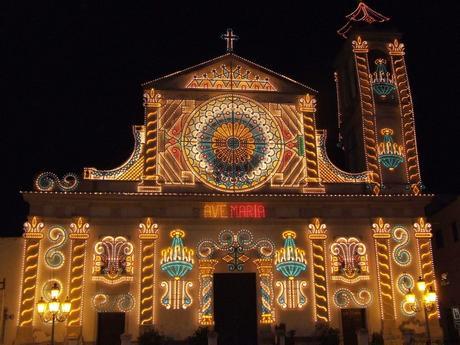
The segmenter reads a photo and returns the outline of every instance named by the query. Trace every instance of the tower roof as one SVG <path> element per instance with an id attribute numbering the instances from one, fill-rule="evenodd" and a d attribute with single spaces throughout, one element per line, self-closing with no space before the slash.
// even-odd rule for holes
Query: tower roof
<path id="1" fill-rule="evenodd" d="M 346 16 L 347 21 L 346 24 L 337 31 L 338 34 L 347 39 L 347 35 L 352 28 L 358 26 L 366 25 L 370 25 L 374 23 L 381 23 L 386 22 L 390 20 L 390 18 L 383 15 L 374 10 L 364 3 L 364 1 L 360 1 L 356 9 L 351 13 Z"/>

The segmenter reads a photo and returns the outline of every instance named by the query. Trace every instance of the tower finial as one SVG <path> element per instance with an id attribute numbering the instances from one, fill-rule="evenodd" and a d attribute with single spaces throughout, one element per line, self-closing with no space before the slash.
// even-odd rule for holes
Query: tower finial
<path id="1" fill-rule="evenodd" d="M 222 39 L 226 40 L 227 46 L 227 52 L 231 53 L 233 50 L 233 41 L 235 41 L 239 39 L 239 37 L 238 36 L 234 34 L 233 30 L 230 28 L 228 28 L 226 32 L 226 34 L 222 34 L 221 37 Z"/>

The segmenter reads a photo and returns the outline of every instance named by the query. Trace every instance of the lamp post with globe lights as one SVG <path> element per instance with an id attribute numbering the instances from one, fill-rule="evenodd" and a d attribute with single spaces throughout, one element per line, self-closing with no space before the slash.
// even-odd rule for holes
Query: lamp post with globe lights
<path id="1" fill-rule="evenodd" d="M 60 302 L 58 298 L 60 294 L 60 289 L 57 283 L 55 282 L 52 287 L 50 291 L 50 297 L 49 301 L 45 301 L 42 296 L 40 300 L 37 304 L 37 310 L 43 322 L 52 324 L 51 339 L 51 345 L 55 345 L 54 344 L 55 322 L 64 322 L 70 312 L 71 308 L 71 304 L 68 297 L 66 298 L 64 302 Z"/>
<path id="2" fill-rule="evenodd" d="M 428 313 L 436 308 L 436 304 L 437 296 L 432 286 L 428 289 L 425 281 L 420 276 L 416 283 L 416 287 L 417 291 L 422 295 L 418 299 L 414 292 L 409 289 L 405 297 L 405 301 L 409 304 L 411 309 L 415 312 L 423 310 L 424 314 L 427 340 L 426 345 L 432 345 L 431 336 L 428 317 Z"/>

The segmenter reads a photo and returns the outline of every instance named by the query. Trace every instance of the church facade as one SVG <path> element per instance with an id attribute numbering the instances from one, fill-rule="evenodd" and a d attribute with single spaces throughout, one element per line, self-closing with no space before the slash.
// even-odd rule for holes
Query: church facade
<path id="1" fill-rule="evenodd" d="M 424 314 L 411 307 L 405 297 L 421 276 L 430 290 L 437 291 L 431 247 L 431 226 L 424 219 L 424 208 L 432 196 L 423 193 L 418 158 L 413 107 L 405 61 L 405 48 L 398 33 L 384 28 L 388 19 L 361 2 L 338 33 L 346 39 L 336 65 L 335 76 L 342 141 L 352 173 L 337 168 L 326 155 L 326 131 L 316 126 L 318 94 L 315 90 L 233 53 L 233 32 L 227 31 L 228 54 L 144 84 L 145 123 L 133 126 L 134 148 L 129 160 L 111 171 L 85 167 L 82 177 L 70 174 L 61 179 L 48 171 L 37 176 L 35 191 L 23 192 L 31 213 L 24 229 L 18 301 L 15 305 L 15 344 L 32 344 L 38 333 L 50 334 L 50 326 L 42 322 L 36 306 L 40 298 L 49 299 L 51 286 L 58 283 L 62 301 L 67 295 L 72 306 L 65 322 L 56 324 L 56 342 L 76 341 L 104 344 L 104 326 L 120 327 L 120 333 L 131 334 L 133 339 L 152 327 L 175 339 L 184 339 L 201 326 L 215 328 L 218 335 L 227 333 L 229 306 L 247 302 L 237 291 L 238 276 L 249 277 L 254 314 L 253 331 L 259 344 L 273 344 L 277 325 L 284 324 L 300 338 L 312 335 L 317 324 L 339 328 L 343 344 L 355 344 L 358 329 L 383 334 L 387 344 L 401 344 L 406 333 L 425 334 Z M 427 314 L 432 340 L 441 340 L 437 303 Z"/>

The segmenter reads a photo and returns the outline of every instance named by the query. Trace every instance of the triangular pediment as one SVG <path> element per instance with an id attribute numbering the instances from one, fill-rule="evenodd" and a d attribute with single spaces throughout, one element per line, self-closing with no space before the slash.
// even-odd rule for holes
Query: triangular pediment
<path id="1" fill-rule="evenodd" d="M 232 53 L 226 54 L 191 67 L 165 76 L 148 82 L 143 84 L 144 88 L 152 88 L 160 90 L 229 90 L 286 93 L 296 94 L 313 93 L 318 93 L 315 90 L 303 84 Z"/>

